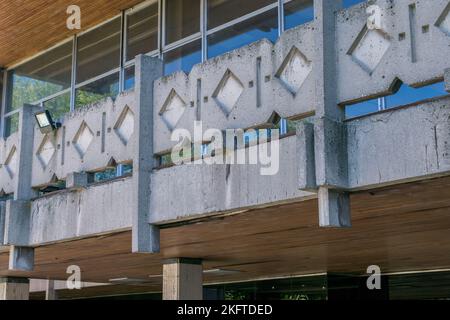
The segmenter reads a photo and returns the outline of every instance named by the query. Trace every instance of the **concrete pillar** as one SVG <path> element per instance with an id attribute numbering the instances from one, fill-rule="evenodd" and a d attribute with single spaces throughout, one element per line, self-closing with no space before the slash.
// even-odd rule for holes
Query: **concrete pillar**
<path id="1" fill-rule="evenodd" d="M 57 292 L 55 288 L 55 281 L 53 280 L 47 280 L 46 289 L 46 295 L 45 299 L 48 300 L 57 300 Z"/>
<path id="2" fill-rule="evenodd" d="M 0 300 L 29 300 L 29 280 L 25 278 L 19 278 L 7 277 L 5 278 L 0 278 Z"/>
<path id="3" fill-rule="evenodd" d="M 149 224 L 150 204 L 150 195 L 151 175 L 154 165 L 153 138 L 153 85 L 154 81 L 163 75 L 163 65 L 161 60 L 142 55 L 136 56 L 135 75 L 136 73 L 135 86 L 136 104 L 134 138 L 133 177 L 133 198 L 132 219 L 132 252 L 141 253 L 158 253 L 160 249 L 159 228 Z"/>
<path id="4" fill-rule="evenodd" d="M 307 122 L 303 121 L 297 123 L 296 130 L 296 148 L 298 163 L 298 177 L 299 189 L 307 191 L 315 192 L 317 190 L 315 166 L 314 137 L 314 124 Z"/>
<path id="5" fill-rule="evenodd" d="M 19 114 L 19 138 L 17 150 L 18 150 L 18 169 L 14 181 L 14 196 L 13 200 L 8 200 L 6 204 L 4 241 L 5 245 L 11 245 L 9 266 L 10 270 L 31 271 L 34 264 L 34 249 L 27 247 L 29 244 L 29 238 L 31 214 L 31 198 L 36 194 L 32 188 L 32 167 L 35 126 L 36 121 L 34 114 L 41 108 L 31 105 L 24 105 Z"/>
<path id="6" fill-rule="evenodd" d="M 445 70 L 444 75 L 445 86 L 445 90 L 450 93 L 450 68 L 449 68 Z"/>
<path id="7" fill-rule="evenodd" d="M 341 274 L 327 273 L 327 299 L 330 301 L 357 300 L 389 300 L 389 289 L 388 276 L 381 276 L 381 285 L 380 289 L 368 289 L 367 282 L 368 276 L 359 276 L 347 274 Z"/>
<path id="8" fill-rule="evenodd" d="M 349 198 L 345 191 L 348 184 L 348 180 L 346 131 L 344 122 L 345 116 L 344 109 L 338 106 L 338 89 L 336 41 L 336 13 L 342 6 L 342 0 L 314 0 L 315 24 L 315 56 L 313 72 L 315 80 L 315 96 L 316 116 L 314 128 L 314 143 L 315 165 L 316 184 L 319 190 L 318 194 L 319 208 L 319 222 L 321 227 L 347 227 L 351 226 Z"/>
<path id="9" fill-rule="evenodd" d="M 164 261 L 163 268 L 163 300 L 203 300 L 203 274 L 202 261 L 198 259 L 178 258 Z"/>
<path id="10" fill-rule="evenodd" d="M 68 189 L 73 188 L 77 189 L 79 188 L 83 188 L 87 187 L 88 183 L 88 174 L 84 172 L 73 172 L 68 174 L 67 173 L 66 182 L 66 188 Z"/>

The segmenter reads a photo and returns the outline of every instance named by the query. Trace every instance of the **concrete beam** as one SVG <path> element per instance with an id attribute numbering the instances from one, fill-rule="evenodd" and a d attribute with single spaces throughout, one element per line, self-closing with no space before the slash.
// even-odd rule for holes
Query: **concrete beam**
<path id="1" fill-rule="evenodd" d="M 8 277 L 6 278 L 0 278 L 0 300 L 29 300 L 29 280 L 25 278 L 18 278 Z"/>
<path id="2" fill-rule="evenodd" d="M 178 258 L 164 261 L 163 266 L 163 300 L 203 300 L 203 272 L 202 261 L 198 259 Z"/>
<path id="3" fill-rule="evenodd" d="M 7 200 L 6 204 L 5 217 L 4 245 L 10 245 L 25 246 L 29 245 L 30 231 L 31 209 L 31 202 L 24 200 Z"/>
<path id="4" fill-rule="evenodd" d="M 159 228 L 153 225 L 149 224 L 151 184 L 151 176 L 154 165 L 153 136 L 153 101 L 154 81 L 163 75 L 163 65 L 161 60 L 142 55 L 138 55 L 136 59 L 135 72 L 136 76 L 135 83 L 136 107 L 134 141 L 135 149 L 133 161 L 133 200 L 132 223 L 132 252 L 145 253 L 158 253 L 160 249 L 160 237 Z"/>
<path id="5" fill-rule="evenodd" d="M 66 188 L 83 188 L 87 187 L 88 183 L 88 174 L 84 172 L 72 172 L 67 175 L 66 180 Z"/>
<path id="6" fill-rule="evenodd" d="M 9 265 L 9 271 L 32 271 L 34 267 L 34 248 L 28 247 L 24 247 L 10 246 Z"/>
<path id="7" fill-rule="evenodd" d="M 350 199 L 348 193 L 334 190 L 322 187 L 320 187 L 318 195 L 319 209 L 319 223 L 320 227 L 351 227 L 350 206 Z"/>
<path id="8" fill-rule="evenodd" d="M 450 68 L 449 68 L 445 70 L 444 75 L 445 86 L 445 90 L 450 93 Z"/>

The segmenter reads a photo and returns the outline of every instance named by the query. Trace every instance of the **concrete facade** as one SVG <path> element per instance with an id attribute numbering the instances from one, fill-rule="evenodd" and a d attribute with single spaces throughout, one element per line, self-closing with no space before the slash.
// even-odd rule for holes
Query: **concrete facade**
<path id="1" fill-rule="evenodd" d="M 450 98 L 446 96 L 346 121 L 342 106 L 391 93 L 399 81 L 414 87 L 443 80 L 449 93 L 450 37 L 440 24 L 448 4 L 447 0 L 419 1 L 414 6 L 417 29 L 410 32 L 410 0 L 386 0 L 370 1 L 382 10 L 382 26 L 378 29 L 367 29 L 367 3 L 341 11 L 339 1 L 315 0 L 315 21 L 284 32 L 275 44 L 262 40 L 195 66 L 188 75 L 182 71 L 162 78 L 162 65 L 159 60 L 143 56 L 137 57 L 135 90 L 81 109 L 65 117 L 62 128 L 43 136 L 30 118 L 33 107 L 24 105 L 19 132 L 0 142 L 0 190 L 5 194 L 14 194 L 14 199 L 0 202 L 0 243 L 24 249 L 13 253 L 12 269 L 26 269 L 32 267 L 32 247 L 125 230 L 133 231 L 132 251 L 138 253 L 157 253 L 159 249 L 159 226 L 196 218 L 315 198 L 319 199 L 318 225 L 325 227 L 351 227 L 350 193 L 354 191 L 450 175 Z M 259 175 L 260 165 L 184 165 L 157 169 L 155 157 L 171 150 L 175 143 L 170 138 L 174 129 L 183 128 L 193 133 L 194 121 L 203 121 L 203 129 L 251 128 L 265 126 L 274 113 L 284 118 L 299 120 L 296 134 L 280 139 L 280 171 L 272 176 Z M 134 163 L 133 176 L 99 184 L 88 185 L 86 173 L 105 169 L 111 161 L 121 164 Z M 56 178 L 67 182 L 67 190 L 38 197 L 33 190 L 52 182 Z M 21 254 L 28 256 L 28 263 L 16 257 Z"/>

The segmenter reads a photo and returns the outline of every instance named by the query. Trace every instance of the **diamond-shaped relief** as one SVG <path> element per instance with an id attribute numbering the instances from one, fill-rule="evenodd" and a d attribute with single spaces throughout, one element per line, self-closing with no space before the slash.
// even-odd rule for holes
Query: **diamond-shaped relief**
<path id="1" fill-rule="evenodd" d="M 169 95 L 164 103 L 162 108 L 159 113 L 170 130 L 174 129 L 183 115 L 186 108 L 186 104 L 183 100 L 177 93 L 173 88 Z"/>
<path id="2" fill-rule="evenodd" d="M 437 28 L 438 27 L 445 33 L 449 36 L 450 36 L 450 2 L 446 7 L 443 12 L 438 19 L 436 23 Z"/>
<path id="3" fill-rule="evenodd" d="M 306 57 L 302 52 L 295 47 L 293 47 L 283 62 L 276 74 L 276 77 L 280 79 L 285 86 L 294 94 L 297 93 L 312 70 L 312 63 Z"/>
<path id="4" fill-rule="evenodd" d="M 366 26 L 358 37 L 348 53 L 360 66 L 370 74 L 372 74 L 388 50 L 391 44 L 391 42 L 387 34 L 380 30 L 375 29 L 373 30 L 368 30 Z"/>
<path id="5" fill-rule="evenodd" d="M 213 97 L 219 105 L 226 116 L 228 116 L 237 103 L 244 90 L 244 86 L 240 80 L 229 70 L 227 70 L 224 75 L 218 86 L 213 93 Z"/>
<path id="6" fill-rule="evenodd" d="M 45 136 L 39 147 L 37 152 L 36 155 L 44 169 L 47 167 L 50 161 L 53 157 L 55 153 L 56 149 L 49 135 L 45 135 Z"/>
<path id="7" fill-rule="evenodd" d="M 73 144 L 75 148 L 79 154 L 81 158 L 85 155 L 88 149 L 94 138 L 94 134 L 85 122 L 83 122 L 77 132 L 73 141 Z"/>
<path id="8" fill-rule="evenodd" d="M 4 165 L 11 179 L 13 178 L 16 173 L 18 161 L 17 155 L 17 151 L 15 146 L 13 146 L 10 151 L 7 157 Z"/>
<path id="9" fill-rule="evenodd" d="M 131 137 L 134 131 L 134 114 L 128 106 L 125 106 L 125 107 L 116 123 L 114 127 L 114 129 L 116 133 L 124 144 L 127 145 L 127 144 Z"/>

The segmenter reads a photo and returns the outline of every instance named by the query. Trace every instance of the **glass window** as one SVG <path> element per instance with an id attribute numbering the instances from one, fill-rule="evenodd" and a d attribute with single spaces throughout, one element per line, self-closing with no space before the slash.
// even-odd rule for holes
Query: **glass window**
<path id="1" fill-rule="evenodd" d="M 132 66 L 127 68 L 124 70 L 124 89 L 125 91 L 129 90 L 134 89 L 135 85 L 135 68 L 136 67 Z"/>
<path id="2" fill-rule="evenodd" d="M 7 112 L 21 108 L 26 103 L 33 103 L 70 87 L 71 83 L 72 49 L 72 42 L 69 42 L 42 55 L 12 70 L 8 71 L 8 78 L 9 88 L 7 105 L 6 110 Z"/>
<path id="3" fill-rule="evenodd" d="M 266 38 L 272 41 L 276 40 L 278 36 L 278 12 L 276 8 L 255 17 L 249 19 L 225 29 L 214 33 L 208 37 L 208 57 L 211 58 L 232 50 L 259 40 L 263 38 Z"/>
<path id="4" fill-rule="evenodd" d="M 9 137 L 12 134 L 18 131 L 19 119 L 19 113 L 17 112 L 12 115 L 5 118 L 5 137 Z"/>
<path id="5" fill-rule="evenodd" d="M 115 97 L 119 92 L 119 72 L 113 74 L 90 83 L 81 87 L 76 90 L 76 98 L 75 107 L 78 108 L 82 106 L 90 104 L 95 103 L 107 97 Z"/>
<path id="6" fill-rule="evenodd" d="M 284 7 L 285 19 L 285 30 L 301 25 L 314 20 L 314 11 L 313 0 L 292 0 L 285 3 Z"/>
<path id="7" fill-rule="evenodd" d="M 3 104 L 3 90 L 4 86 L 3 88 L 4 75 L 3 71 L 0 70 L 0 112 L 1 112 Z"/>
<path id="8" fill-rule="evenodd" d="M 62 118 L 64 114 L 69 113 L 70 111 L 70 92 L 67 92 L 63 94 L 46 101 L 43 103 L 43 107 L 51 112 L 51 115 L 54 120 Z"/>
<path id="9" fill-rule="evenodd" d="M 119 17 L 83 35 L 78 38 L 77 59 L 77 83 L 81 83 L 119 67 L 120 59 L 120 47 L 121 19 Z"/>
<path id="10" fill-rule="evenodd" d="M 346 8 L 353 6 L 359 3 L 365 2 L 367 0 L 344 0 L 343 3 L 343 7 Z"/>
<path id="11" fill-rule="evenodd" d="M 128 61 L 133 59 L 138 55 L 147 53 L 156 50 L 158 47 L 158 3 L 156 2 L 143 9 L 131 14 L 127 16 L 127 36 L 126 59 Z"/>
<path id="12" fill-rule="evenodd" d="M 184 38 L 200 31 L 200 0 L 166 0 L 166 23 L 165 21 L 166 28 L 166 36 L 165 43 L 168 44 Z"/>
<path id="13" fill-rule="evenodd" d="M 208 29 L 211 29 L 226 23 L 240 17 L 253 12 L 266 6 L 274 3 L 277 1 L 271 0 L 246 1 L 238 0 L 208 0 Z"/>
<path id="14" fill-rule="evenodd" d="M 164 54 L 164 75 L 170 74 L 177 71 L 182 70 L 189 73 L 193 66 L 201 61 L 201 41 L 199 40 L 190 43 L 181 47 L 174 49 Z"/>

